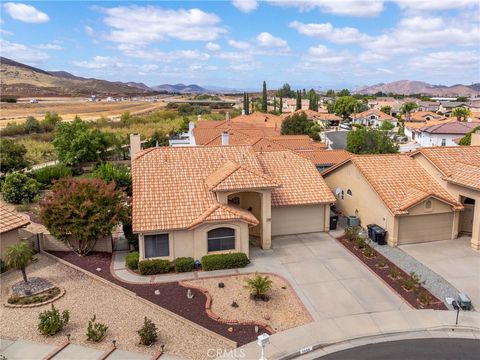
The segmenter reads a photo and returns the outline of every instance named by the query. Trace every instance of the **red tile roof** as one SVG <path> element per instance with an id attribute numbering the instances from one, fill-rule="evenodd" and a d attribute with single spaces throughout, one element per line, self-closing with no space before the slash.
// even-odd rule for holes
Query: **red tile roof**
<path id="1" fill-rule="evenodd" d="M 0 206 L 0 233 L 3 233 L 20 228 L 29 224 L 30 224 L 30 221 L 23 217 L 19 214 L 6 208 L 5 206 Z"/>
<path id="2" fill-rule="evenodd" d="M 450 121 L 444 123 L 431 125 L 427 125 L 419 129 L 422 133 L 423 132 L 434 134 L 444 134 L 463 135 L 467 133 L 477 126 L 480 126 L 480 123 L 472 122 L 468 122 Z"/>

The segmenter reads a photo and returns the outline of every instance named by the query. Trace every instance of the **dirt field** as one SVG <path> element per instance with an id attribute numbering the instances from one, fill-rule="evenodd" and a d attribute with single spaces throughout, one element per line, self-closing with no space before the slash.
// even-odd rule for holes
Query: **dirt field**
<path id="1" fill-rule="evenodd" d="M 56 99 L 40 100 L 39 103 L 33 104 L 23 102 L 13 103 L 2 103 L 0 106 L 0 127 L 5 126 L 8 122 L 21 123 L 29 116 L 33 116 L 40 120 L 47 111 L 58 113 L 64 120 L 72 120 L 76 115 L 80 116 L 83 120 L 94 120 L 103 116 L 111 118 L 118 117 L 123 113 L 128 111 L 133 115 L 139 115 L 162 109 L 166 106 L 167 102 L 160 101 L 156 102 L 134 101 L 110 102 L 103 101 L 99 102 L 89 102 L 84 98 L 64 99 Z"/>

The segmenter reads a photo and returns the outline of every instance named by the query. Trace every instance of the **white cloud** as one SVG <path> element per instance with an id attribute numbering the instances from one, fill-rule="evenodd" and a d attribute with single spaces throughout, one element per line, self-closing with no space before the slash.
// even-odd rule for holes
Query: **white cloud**
<path id="1" fill-rule="evenodd" d="M 106 56 L 95 56 L 92 60 L 78 61 L 73 61 L 72 64 L 78 67 L 89 69 L 95 69 L 122 68 L 125 64 L 119 60 L 115 58 Z"/>
<path id="2" fill-rule="evenodd" d="M 348 52 L 341 52 L 337 53 L 322 44 L 317 46 L 309 48 L 307 55 L 303 56 L 299 66 L 304 69 L 319 68 L 332 68 L 345 67 L 347 64 L 352 62 L 353 58 Z"/>
<path id="3" fill-rule="evenodd" d="M 478 70 L 480 54 L 478 51 L 442 51 L 438 52 L 433 52 L 423 55 L 413 57 L 408 63 L 410 67 L 420 70 L 427 70 L 434 73 L 439 73 L 455 71 Z"/>
<path id="4" fill-rule="evenodd" d="M 5 36 L 10 36 L 14 35 L 13 32 L 8 31 L 4 29 L 1 29 L 0 27 L 0 34 L 4 35 Z"/>
<path id="5" fill-rule="evenodd" d="M 281 6 L 296 7 L 303 11 L 309 11 L 318 8 L 323 12 L 338 15 L 343 15 L 361 17 L 373 17 L 379 15 L 383 10 L 383 1 L 379 0 L 266 0 L 272 4 Z"/>
<path id="6" fill-rule="evenodd" d="M 251 45 L 247 42 L 243 41 L 229 40 L 228 43 L 231 47 L 238 49 L 240 49 L 244 50 L 249 49 Z"/>
<path id="7" fill-rule="evenodd" d="M 61 46 L 59 41 L 52 41 L 54 42 L 49 43 L 34 45 L 35 48 L 45 50 L 61 50 L 65 49 Z"/>
<path id="8" fill-rule="evenodd" d="M 158 61 L 167 62 L 178 60 L 188 60 L 205 61 L 209 59 L 210 55 L 206 53 L 201 52 L 197 50 L 179 50 L 168 52 L 164 52 L 158 49 L 152 48 L 147 48 L 139 47 L 132 45 L 121 44 L 119 48 L 125 55 L 136 58 L 154 60 Z"/>
<path id="9" fill-rule="evenodd" d="M 164 9 L 153 6 L 120 6 L 111 8 L 104 8 L 100 10 L 105 14 L 104 23 L 112 29 L 106 38 L 112 41 L 125 44 L 146 45 L 151 43 L 165 40 L 169 38 L 188 41 L 212 41 L 218 38 L 219 35 L 227 31 L 219 25 L 221 19 L 216 15 L 212 13 L 207 13 L 199 9 L 180 10 Z"/>
<path id="10" fill-rule="evenodd" d="M 0 38 L 0 45 L 2 56 L 13 59 L 13 60 L 31 65 L 38 65 L 49 58 L 49 55 L 44 52 L 34 49 L 28 47 L 22 44 L 14 43 L 8 41 Z"/>
<path id="11" fill-rule="evenodd" d="M 88 26 L 84 26 L 84 30 L 85 32 L 88 36 L 92 36 L 95 35 L 95 32 L 92 27 L 91 27 L 87 25 Z"/>
<path id="12" fill-rule="evenodd" d="M 208 42 L 205 46 L 206 49 L 210 51 L 219 51 L 221 48 L 219 44 L 211 42 Z"/>
<path id="13" fill-rule="evenodd" d="M 40 11 L 33 6 L 20 3 L 16 3 L 8 2 L 3 5 L 5 10 L 9 16 L 16 20 L 29 23 L 44 23 L 49 21 L 49 16 L 45 13 Z"/>
<path id="14" fill-rule="evenodd" d="M 241 11 L 245 13 L 248 13 L 254 11 L 258 6 L 258 1 L 256 0 L 232 0 L 232 5 L 237 8 Z"/>
<path id="15" fill-rule="evenodd" d="M 358 29 L 350 27 L 334 28 L 331 23 L 313 23 L 307 24 L 296 21 L 289 23 L 289 27 L 296 29 L 301 34 L 308 36 L 324 39 L 337 44 L 344 44 L 359 43 L 367 41 L 371 38 L 368 35 L 361 33 Z"/>
<path id="16" fill-rule="evenodd" d="M 478 0 L 393 0 L 402 9 L 415 10 L 428 11 L 445 10 L 456 9 L 478 5 L 479 4 Z"/>
<path id="17" fill-rule="evenodd" d="M 288 48 L 288 44 L 286 40 L 276 37 L 271 34 L 267 32 L 263 32 L 258 35 L 256 39 L 259 46 L 263 47 L 274 48 Z"/>

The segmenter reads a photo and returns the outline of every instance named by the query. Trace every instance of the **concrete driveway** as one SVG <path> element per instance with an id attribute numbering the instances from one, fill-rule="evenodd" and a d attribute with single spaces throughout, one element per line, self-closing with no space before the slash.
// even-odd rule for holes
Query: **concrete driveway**
<path id="1" fill-rule="evenodd" d="M 362 263 L 327 233 L 312 233 L 307 234 L 283 236 L 272 238 L 272 249 L 268 251 L 252 248 L 250 255 L 253 261 L 251 265 L 239 270 L 243 272 L 260 271 L 276 273 L 283 276 L 290 282 L 305 305 L 315 320 L 333 318 L 342 316 L 411 308 Z"/>
<path id="2" fill-rule="evenodd" d="M 404 245 L 400 246 L 401 249 L 418 260 L 445 279 L 460 291 L 468 294 L 477 310 L 480 309 L 480 253 L 470 248 L 470 238 L 465 237 L 454 240 L 439 241 L 427 243 Z"/>

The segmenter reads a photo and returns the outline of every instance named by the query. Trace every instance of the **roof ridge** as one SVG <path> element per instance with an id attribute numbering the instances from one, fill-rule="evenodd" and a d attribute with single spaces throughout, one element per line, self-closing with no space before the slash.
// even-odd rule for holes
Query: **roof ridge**
<path id="1" fill-rule="evenodd" d="M 205 182 L 207 182 L 207 179 L 213 174 L 222 169 L 226 167 L 227 164 L 231 163 L 235 165 L 235 167 L 230 171 L 223 175 L 219 180 L 215 182 L 210 186 L 209 187 L 210 189 L 214 188 L 239 169 L 241 165 L 235 161 L 230 159 L 227 159 L 227 161 L 210 174 L 206 177 Z"/>

